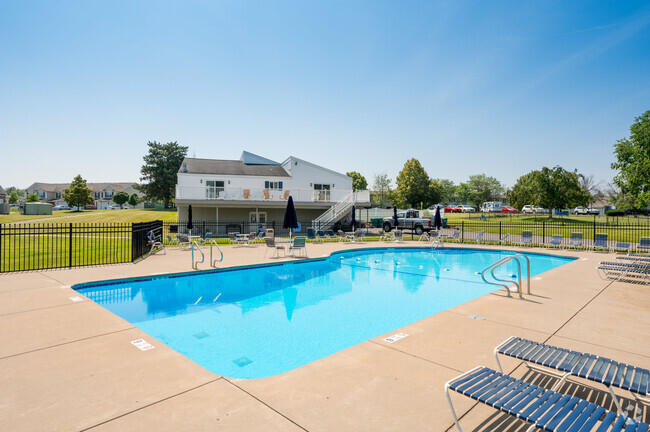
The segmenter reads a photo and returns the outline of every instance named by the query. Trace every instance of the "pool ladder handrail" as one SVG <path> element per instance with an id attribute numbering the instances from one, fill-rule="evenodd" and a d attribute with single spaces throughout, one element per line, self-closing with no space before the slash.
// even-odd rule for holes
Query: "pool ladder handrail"
<path id="1" fill-rule="evenodd" d="M 197 241 L 193 241 L 191 246 L 192 256 L 192 267 L 196 270 L 198 270 L 198 265 L 199 263 L 203 263 L 205 259 L 205 256 L 199 245 Z M 194 247 L 195 245 L 197 249 L 201 254 L 202 258 L 201 261 L 195 261 L 194 258 Z"/>
<path id="2" fill-rule="evenodd" d="M 210 244 L 210 265 L 215 268 L 216 268 L 216 263 L 218 262 L 222 262 L 223 260 L 223 253 L 215 239 L 212 239 L 209 244 Z M 213 251 L 212 246 L 215 245 L 220 254 L 220 258 L 217 260 L 218 259 L 213 259 Z"/>
<path id="3" fill-rule="evenodd" d="M 527 265 L 527 294 L 531 294 L 530 289 L 530 260 L 526 255 L 519 253 L 505 257 L 487 267 L 481 272 L 481 277 L 485 283 L 501 286 L 506 290 L 508 297 L 511 297 L 509 285 L 503 284 L 499 282 L 506 282 L 513 283 L 517 286 L 517 290 L 519 294 L 519 298 L 523 300 L 523 295 L 521 287 L 521 264 L 518 258 L 522 257 L 526 259 Z M 514 260 L 517 265 L 517 272 L 518 282 L 510 281 L 505 279 L 501 279 L 495 276 L 494 270 L 504 264 Z M 492 278 L 498 282 L 489 281 L 485 278 L 485 274 L 489 269 Z"/>

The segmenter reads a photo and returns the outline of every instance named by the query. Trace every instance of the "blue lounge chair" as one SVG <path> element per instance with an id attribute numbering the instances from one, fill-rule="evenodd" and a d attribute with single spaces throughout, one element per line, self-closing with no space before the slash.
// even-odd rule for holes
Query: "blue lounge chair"
<path id="1" fill-rule="evenodd" d="M 509 237 L 509 233 L 507 233 L 501 237 L 498 242 L 500 244 L 502 244 L 506 243 Z"/>
<path id="2" fill-rule="evenodd" d="M 553 235 L 552 237 L 546 245 L 550 247 L 559 247 L 562 245 L 563 237 L 562 235 Z"/>
<path id="3" fill-rule="evenodd" d="M 293 239 L 293 243 L 289 248 L 289 252 L 290 252 L 292 256 L 296 256 L 294 251 L 302 251 L 304 257 L 307 257 L 306 242 L 306 237 L 304 236 L 298 236 Z"/>
<path id="4" fill-rule="evenodd" d="M 313 241 L 317 241 L 316 232 L 314 228 L 307 228 L 307 239 Z"/>
<path id="5" fill-rule="evenodd" d="M 582 246 L 583 237 L 583 233 L 581 232 L 572 232 L 570 237 L 569 244 L 565 247 L 569 248 L 572 247 L 576 249 Z"/>
<path id="6" fill-rule="evenodd" d="M 641 237 L 639 243 L 636 248 L 637 251 L 650 251 L 650 237 Z"/>
<path id="7" fill-rule="evenodd" d="M 614 262 L 608 261 L 600 262 L 597 268 L 598 274 L 602 279 L 607 280 L 619 281 L 624 279 L 628 282 L 630 282 L 650 284 L 650 261 L 634 260 L 628 262 L 619 260 Z"/>
<path id="8" fill-rule="evenodd" d="M 520 241 L 521 245 L 532 245 L 532 231 L 522 231 L 521 235 L 521 239 Z"/>
<path id="9" fill-rule="evenodd" d="M 443 237 L 446 237 L 448 241 L 460 240 L 460 234 L 461 232 L 458 230 L 453 230 L 451 234 L 446 235 Z"/>
<path id="10" fill-rule="evenodd" d="M 622 250 L 626 252 L 628 255 L 630 252 L 630 243 L 628 242 L 617 241 L 612 249 L 614 252 Z"/>
<path id="11" fill-rule="evenodd" d="M 620 413 L 621 407 L 617 397 L 612 390 L 612 386 L 630 391 L 637 400 L 648 402 L 649 390 L 650 370 L 637 367 L 594 355 L 561 348 L 517 337 L 512 336 L 495 348 L 494 352 L 499 370 L 503 372 L 498 358 L 498 354 L 509 356 L 522 360 L 531 368 L 540 369 L 529 365 L 531 363 L 548 368 L 541 370 L 562 377 L 552 390 L 557 390 L 569 376 L 575 376 L 603 384 L 607 387 Z M 557 373 L 548 369 L 556 369 Z"/>
<path id="12" fill-rule="evenodd" d="M 326 231 L 326 235 L 328 239 L 329 240 L 336 240 L 337 237 L 333 230 L 328 230 Z"/>
<path id="13" fill-rule="evenodd" d="M 482 242 L 483 241 L 482 238 L 485 232 L 486 231 L 480 231 L 474 239 L 472 239 L 470 240 L 478 244 Z"/>
<path id="14" fill-rule="evenodd" d="M 532 424 L 528 431 L 536 427 L 552 432 L 556 431 L 583 432 L 594 431 L 599 432 L 648 431 L 650 425 L 619 414 L 577 397 L 556 392 L 506 375 L 483 366 L 479 366 L 447 382 L 444 389 L 458 431 L 463 432 L 459 424 L 449 393 L 452 390 Z"/>
<path id="15" fill-rule="evenodd" d="M 608 251 L 609 250 L 608 243 L 608 234 L 606 233 L 596 233 L 594 237 L 594 244 L 592 249 L 595 251 L 596 249 L 600 249 L 604 251 Z"/>
<path id="16" fill-rule="evenodd" d="M 327 238 L 325 231 L 321 230 L 317 230 L 316 232 L 316 236 L 319 242 L 320 241 L 325 241 Z"/>

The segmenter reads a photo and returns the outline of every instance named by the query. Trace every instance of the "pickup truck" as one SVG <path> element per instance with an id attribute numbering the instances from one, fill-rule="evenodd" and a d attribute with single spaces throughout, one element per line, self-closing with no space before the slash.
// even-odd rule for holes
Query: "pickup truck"
<path id="1" fill-rule="evenodd" d="M 421 235 L 423 232 L 432 230 L 432 218 L 420 218 L 420 210 L 410 209 L 405 211 L 399 212 L 397 214 L 399 224 L 398 225 L 399 229 L 413 230 L 417 235 Z M 394 221 L 392 216 L 383 218 L 382 226 L 385 232 L 389 232 L 394 228 Z"/>

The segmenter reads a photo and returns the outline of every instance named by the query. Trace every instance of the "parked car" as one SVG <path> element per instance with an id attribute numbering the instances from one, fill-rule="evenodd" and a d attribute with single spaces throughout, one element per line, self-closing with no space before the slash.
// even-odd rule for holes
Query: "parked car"
<path id="1" fill-rule="evenodd" d="M 461 207 L 453 205 L 449 205 L 445 206 L 445 212 L 458 213 L 462 212 L 462 211 Z"/>
<path id="2" fill-rule="evenodd" d="M 86 205 L 85 205 L 84 209 L 89 210 L 96 210 L 96 206 L 92 204 L 88 204 Z"/>
<path id="3" fill-rule="evenodd" d="M 519 211 L 515 208 L 510 206 L 503 206 L 501 211 L 503 212 L 501 213 L 516 213 Z"/>
<path id="4" fill-rule="evenodd" d="M 476 210 L 471 206 L 465 205 L 461 205 L 463 206 L 460 206 L 462 212 L 475 212 Z"/>
<path id="5" fill-rule="evenodd" d="M 502 203 L 500 202 L 483 202 L 481 206 L 481 212 L 485 213 L 494 212 L 501 212 L 502 207 Z"/>
<path id="6" fill-rule="evenodd" d="M 70 207 L 64 204 L 60 204 L 60 205 L 55 206 L 51 209 L 54 210 L 70 210 Z"/>
<path id="7" fill-rule="evenodd" d="M 549 212 L 549 210 L 544 208 L 539 207 L 535 207 L 533 208 L 535 213 L 539 213 L 548 214 Z"/>
<path id="8" fill-rule="evenodd" d="M 108 206 L 109 211 L 110 210 L 121 209 L 121 206 L 116 204 Z"/>
<path id="9" fill-rule="evenodd" d="M 650 214 L 650 209 L 627 209 L 629 210 L 625 210 L 625 215 L 642 215 L 649 216 Z"/>
<path id="10" fill-rule="evenodd" d="M 522 209 L 522 213 L 529 214 L 535 213 L 534 212 L 534 207 L 531 205 L 524 205 Z"/>

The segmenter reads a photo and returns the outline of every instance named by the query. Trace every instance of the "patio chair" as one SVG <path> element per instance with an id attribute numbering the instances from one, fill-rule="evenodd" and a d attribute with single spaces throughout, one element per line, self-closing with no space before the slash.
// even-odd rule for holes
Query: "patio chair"
<path id="1" fill-rule="evenodd" d="M 229 244 L 237 244 L 239 243 L 237 238 L 237 234 L 239 233 L 231 232 L 229 234 L 228 232 L 229 240 Z"/>
<path id="2" fill-rule="evenodd" d="M 639 243 L 636 248 L 636 251 L 650 251 L 650 237 L 641 237 Z"/>
<path id="3" fill-rule="evenodd" d="M 286 257 L 286 251 L 284 246 L 276 244 L 274 239 L 269 237 L 265 237 L 264 240 L 266 245 L 265 256 L 264 254 L 265 258 L 267 253 L 268 253 L 269 248 L 273 250 L 273 254 L 270 258 L 278 258 L 279 256 L 280 251 L 282 251 L 285 255 Z"/>
<path id="4" fill-rule="evenodd" d="M 596 249 L 600 249 L 604 251 L 608 251 L 609 250 L 608 245 L 608 234 L 606 233 L 596 233 L 594 236 L 594 243 L 592 248 L 595 252 Z"/>
<path id="5" fill-rule="evenodd" d="M 317 240 L 320 242 L 327 240 L 327 235 L 326 237 L 325 231 L 321 230 L 317 230 L 316 233 Z"/>
<path id="6" fill-rule="evenodd" d="M 523 360 L 528 367 L 532 368 L 558 376 L 561 380 L 551 389 L 557 391 L 570 376 L 578 377 L 591 381 L 603 384 L 607 387 L 620 414 L 622 410 L 618 399 L 612 390 L 612 386 L 627 390 L 639 401 L 649 402 L 648 378 L 650 374 L 650 370 L 633 366 L 596 355 L 557 347 L 518 337 L 512 336 L 500 344 L 493 350 L 499 370 L 503 372 L 498 356 L 500 354 Z M 538 366 L 532 367 L 531 363 Z"/>
<path id="7" fill-rule="evenodd" d="M 480 231 L 474 239 L 471 239 L 469 240 L 478 244 L 482 242 L 483 241 L 482 238 L 485 233 L 485 231 Z"/>
<path id="8" fill-rule="evenodd" d="M 569 240 L 569 244 L 565 247 L 567 248 L 571 248 L 572 247 L 576 249 L 582 246 L 583 238 L 583 233 L 581 232 L 572 232 Z"/>
<path id="9" fill-rule="evenodd" d="M 450 395 L 449 389 L 532 424 L 528 431 L 532 431 L 535 427 L 552 432 L 560 431 L 583 432 L 595 431 L 599 432 L 647 431 L 650 425 L 614 412 L 577 397 L 556 392 L 512 377 L 483 366 L 479 366 L 452 379 L 445 384 L 445 392 L 456 427 L 462 432 Z"/>
<path id="10" fill-rule="evenodd" d="M 259 231 L 256 235 L 253 241 L 255 243 L 262 243 L 265 236 L 266 236 L 264 231 Z"/>
<path id="11" fill-rule="evenodd" d="M 325 233 L 328 240 L 336 240 L 336 235 L 333 230 L 326 230 L 326 232 Z"/>
<path id="12" fill-rule="evenodd" d="M 501 237 L 498 241 L 499 244 L 503 244 L 506 243 L 509 237 L 509 233 L 507 233 Z"/>
<path id="13" fill-rule="evenodd" d="M 339 240 L 339 242 L 350 242 L 353 238 L 353 234 L 347 234 L 341 230 L 338 230 Z"/>
<path id="14" fill-rule="evenodd" d="M 319 241 L 318 240 L 316 236 L 316 232 L 314 228 L 307 228 L 307 239 L 312 241 L 313 242 Z"/>
<path id="15" fill-rule="evenodd" d="M 173 239 L 170 234 L 167 234 L 166 237 L 168 242 L 168 246 L 177 246 L 179 243 L 178 238 L 174 237 Z"/>
<path id="16" fill-rule="evenodd" d="M 532 240 L 533 238 L 532 231 L 522 231 L 520 240 L 520 244 L 523 246 L 528 245 L 532 246 Z"/>
<path id="17" fill-rule="evenodd" d="M 250 189 L 243 189 L 243 198 L 246 199 L 250 199 Z"/>
<path id="18" fill-rule="evenodd" d="M 562 235 L 552 235 L 552 236 L 548 243 L 546 243 L 546 246 L 551 247 L 559 247 L 562 245 L 563 237 Z"/>
<path id="19" fill-rule="evenodd" d="M 266 200 L 271 200 L 273 199 L 273 195 L 271 195 L 269 190 L 268 189 L 264 189 L 263 192 L 263 199 Z"/>
<path id="20" fill-rule="evenodd" d="M 453 230 L 451 234 L 444 237 L 446 237 L 448 241 L 452 241 L 459 240 L 461 232 L 458 230 Z"/>
<path id="21" fill-rule="evenodd" d="M 305 258 L 307 257 L 306 244 L 306 237 L 304 236 L 298 236 L 294 238 L 293 243 L 289 248 L 290 252 L 294 257 L 295 255 L 295 251 L 300 251 L 301 249 Z"/>
<path id="22" fill-rule="evenodd" d="M 186 234 L 177 234 L 178 245 L 180 249 L 183 246 L 189 247 L 190 245 L 190 240 L 188 235 Z"/>
<path id="23" fill-rule="evenodd" d="M 289 195 L 290 197 L 290 192 L 289 190 L 285 190 L 283 195 L 280 196 L 280 199 L 283 200 L 288 200 Z"/>
<path id="24" fill-rule="evenodd" d="M 631 251 L 630 244 L 631 243 L 627 242 L 617 241 L 613 247 L 611 248 L 613 252 L 619 251 L 623 251 L 629 255 Z"/>
<path id="25" fill-rule="evenodd" d="M 204 245 L 210 243 L 210 242 L 212 239 L 212 234 L 211 232 L 207 232 L 204 237 L 203 239 Z"/>
<path id="26" fill-rule="evenodd" d="M 398 243 L 402 243 L 403 241 L 403 231 L 399 230 L 395 230 L 393 238 L 393 241 Z"/>
<path id="27" fill-rule="evenodd" d="M 356 229 L 352 235 L 352 241 L 357 242 L 363 242 L 365 241 L 365 237 L 366 231 L 365 231 L 361 229 Z"/>

